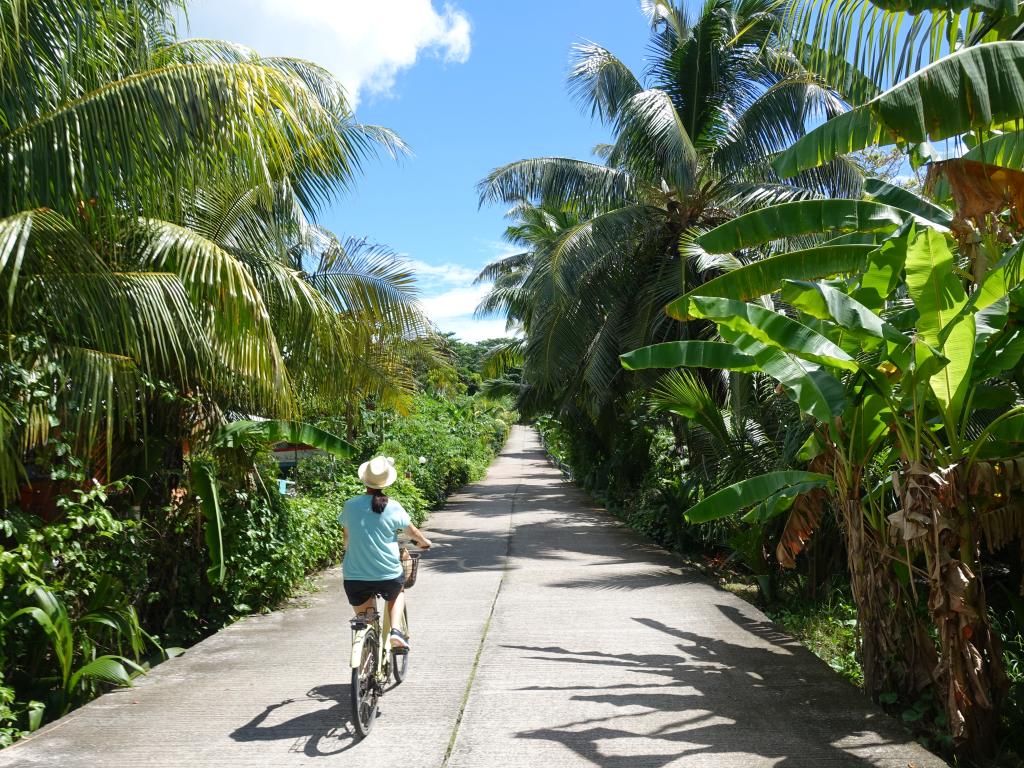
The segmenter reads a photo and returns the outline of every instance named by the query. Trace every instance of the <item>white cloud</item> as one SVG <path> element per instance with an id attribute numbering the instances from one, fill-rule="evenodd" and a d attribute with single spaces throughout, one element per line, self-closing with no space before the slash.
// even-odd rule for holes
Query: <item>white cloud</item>
<path id="1" fill-rule="evenodd" d="M 468 268 L 463 266 L 450 263 L 439 265 L 433 265 L 420 260 L 408 260 L 408 264 L 415 272 L 418 279 L 422 282 L 465 285 L 473 282 L 477 276 L 478 270 Z"/>
<path id="2" fill-rule="evenodd" d="M 501 317 L 476 318 L 474 314 L 478 304 L 490 289 L 490 284 L 476 286 L 468 285 L 453 288 L 437 293 L 427 292 L 427 296 L 420 301 L 426 314 L 441 332 L 454 332 L 461 341 L 472 342 L 495 338 L 517 335 L 506 330 L 506 320 Z"/>
<path id="3" fill-rule="evenodd" d="M 413 66 L 422 53 L 434 55 L 448 63 L 465 63 L 471 53 L 471 23 L 466 13 L 447 3 L 435 8 L 434 0 L 390 0 L 386 3 L 357 0 L 235 0 L 229 3 L 194 2 L 189 10 L 191 34 L 206 37 L 217 37 L 247 44 L 267 55 L 290 55 L 310 59 L 326 67 L 336 74 L 348 90 L 354 104 L 362 93 L 387 94 L 393 87 L 399 72 Z"/>
<path id="4" fill-rule="evenodd" d="M 421 303 L 427 315 L 436 322 L 443 320 L 472 316 L 477 306 L 489 289 L 489 285 L 454 288 L 442 293 L 424 298 Z"/>
<path id="5" fill-rule="evenodd" d="M 491 284 L 473 285 L 479 269 L 452 263 L 434 264 L 420 260 L 411 259 L 407 263 L 415 272 L 419 286 L 422 292 L 421 305 L 426 314 L 441 332 L 453 332 L 462 341 L 473 342 L 513 335 L 506 328 L 506 320 L 500 317 L 475 318 L 474 313 L 479 303 L 491 288 Z"/>

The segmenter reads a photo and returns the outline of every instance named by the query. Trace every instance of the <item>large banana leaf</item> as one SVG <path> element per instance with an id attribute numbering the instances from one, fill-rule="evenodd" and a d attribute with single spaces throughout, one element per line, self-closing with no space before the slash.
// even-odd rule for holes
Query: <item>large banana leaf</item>
<path id="1" fill-rule="evenodd" d="M 788 149 L 783 151 L 772 160 L 772 165 L 779 174 L 786 178 L 822 165 L 836 157 L 854 152 L 869 146 L 892 144 L 896 139 L 875 116 L 866 104 L 832 118 L 799 139 Z"/>
<path id="2" fill-rule="evenodd" d="M 747 335 L 765 345 L 819 364 L 852 371 L 859 370 L 856 361 L 846 352 L 823 335 L 791 318 L 758 305 L 724 298 L 698 296 L 691 299 L 691 312 L 694 317 L 712 320 L 722 328 L 727 328 L 735 333 Z"/>
<path id="3" fill-rule="evenodd" d="M 825 200 L 815 199 L 780 204 L 750 212 L 717 227 L 698 238 L 698 244 L 708 253 L 725 253 L 752 247 L 788 237 L 831 232 L 886 232 L 894 230 L 913 215 L 909 212 L 873 201 L 842 199 Z"/>
<path id="4" fill-rule="evenodd" d="M 350 458 L 354 451 L 353 446 L 335 435 L 312 425 L 302 422 L 283 420 L 254 421 L 240 420 L 228 424 L 218 430 L 211 442 L 211 448 L 230 448 L 245 444 L 260 443 L 271 444 L 284 442 L 309 445 L 342 458 Z"/>
<path id="5" fill-rule="evenodd" d="M 189 463 L 193 489 L 199 500 L 204 519 L 204 538 L 212 564 L 207 570 L 208 580 L 212 583 L 222 583 L 226 573 L 223 548 L 223 519 L 220 508 L 216 474 L 211 463 L 206 460 L 196 460 Z"/>
<path id="6" fill-rule="evenodd" d="M 974 379 L 982 379 L 995 376 L 1004 371 L 1011 370 L 1024 358 L 1024 330 L 1016 329 L 1004 333 L 986 346 L 975 362 Z"/>
<path id="7" fill-rule="evenodd" d="M 868 265 L 860 279 L 860 287 L 854 295 L 856 299 L 870 308 L 877 310 L 882 308 L 887 298 L 897 287 L 905 263 L 908 240 L 917 231 L 912 223 L 909 230 L 888 239 L 868 256 Z"/>
<path id="8" fill-rule="evenodd" d="M 753 357 L 761 371 L 778 381 L 786 395 L 805 413 L 824 423 L 830 423 L 833 417 L 845 411 L 847 401 L 844 389 L 840 381 L 816 364 L 792 354 L 761 343 L 747 334 L 737 334 L 726 328 L 721 328 L 722 335 L 730 340 L 740 351 Z"/>
<path id="9" fill-rule="evenodd" d="M 769 473 L 735 483 L 707 497 L 684 513 L 688 522 L 695 523 L 702 523 L 730 516 L 763 502 L 788 488 L 801 487 L 804 492 L 817 488 L 829 487 L 833 480 L 827 475 L 812 472 L 789 470 Z"/>
<path id="10" fill-rule="evenodd" d="M 783 279 L 817 279 L 844 273 L 857 272 L 866 267 L 868 255 L 875 249 L 875 245 L 835 245 L 816 247 L 787 253 L 757 261 L 726 273 L 705 283 L 669 304 L 665 310 L 670 316 L 680 320 L 687 320 L 689 300 L 695 295 L 730 298 L 746 301 L 777 291 Z"/>
<path id="11" fill-rule="evenodd" d="M 1014 263 L 1020 257 L 1011 251 L 992 268 L 987 273 L 969 296 L 957 316 L 948 321 L 940 333 L 940 342 L 945 343 L 946 339 L 958 325 L 961 315 L 970 314 L 975 315 L 976 344 L 1005 326 L 1008 312 L 1009 296 L 1015 282 L 1012 274 L 1015 270 Z"/>
<path id="12" fill-rule="evenodd" d="M 1024 131 L 1011 131 L 991 137 L 981 142 L 964 154 L 963 158 L 971 160 L 1018 170 L 1024 170 Z"/>
<path id="13" fill-rule="evenodd" d="M 949 362 L 930 378 L 931 389 L 947 413 L 947 424 L 958 424 L 960 410 L 969 384 L 975 343 L 975 321 L 973 313 L 961 313 L 968 301 L 962 281 L 955 271 L 954 257 L 944 235 L 932 229 L 927 228 L 918 232 L 908 243 L 905 268 L 908 292 L 920 314 L 916 327 L 919 339 L 937 349 Z"/>
<path id="14" fill-rule="evenodd" d="M 1024 117 L 1024 42 L 1002 41 L 963 48 L 922 69 L 870 101 L 815 128 L 774 159 L 773 166 L 784 178 L 821 165 L 837 157 L 878 143 L 939 141 L 974 130 Z"/>
<path id="15" fill-rule="evenodd" d="M 856 408 L 851 409 L 849 428 L 849 442 L 847 448 L 850 459 L 856 466 L 866 466 L 872 462 L 874 452 L 882 442 L 884 435 L 888 434 L 890 426 L 894 419 L 890 406 L 885 397 L 875 392 L 867 391 L 863 396 Z"/>
<path id="16" fill-rule="evenodd" d="M 873 232 L 852 232 L 828 239 L 822 245 L 827 246 L 850 245 L 869 245 L 878 246 L 883 235 Z"/>
<path id="17" fill-rule="evenodd" d="M 1007 416 L 993 426 L 990 433 L 992 437 L 1004 442 L 1017 444 L 1024 443 L 1024 413 L 1020 412 Z"/>
<path id="18" fill-rule="evenodd" d="M 1024 43 L 1016 41 L 1000 41 L 969 47 L 956 52 L 921 70 L 878 97 L 872 109 L 890 130 L 906 142 L 940 141 L 979 128 L 1018 119 L 1024 115 Z"/>
<path id="19" fill-rule="evenodd" d="M 826 284 L 803 281 L 786 281 L 782 294 L 783 301 L 815 318 L 833 321 L 850 334 L 861 339 L 886 341 L 902 352 L 900 359 L 907 361 L 913 341 L 855 299 L 835 288 Z"/>
<path id="20" fill-rule="evenodd" d="M 741 518 L 744 522 L 754 524 L 762 524 L 789 510 L 797 497 L 803 494 L 822 487 L 820 480 L 814 480 L 787 486 L 756 505 Z"/>
<path id="21" fill-rule="evenodd" d="M 755 360 L 750 356 L 739 351 L 733 344 L 721 342 L 701 341 L 678 341 L 658 344 L 641 348 L 620 356 L 621 365 L 628 370 L 635 370 L 655 368 L 700 367 L 751 372 L 758 370 Z"/>
<path id="22" fill-rule="evenodd" d="M 864 181 L 864 194 L 872 200 L 910 212 L 922 219 L 947 227 L 951 225 L 953 217 L 951 212 L 920 196 L 906 189 L 899 187 L 877 178 L 869 178 Z"/>

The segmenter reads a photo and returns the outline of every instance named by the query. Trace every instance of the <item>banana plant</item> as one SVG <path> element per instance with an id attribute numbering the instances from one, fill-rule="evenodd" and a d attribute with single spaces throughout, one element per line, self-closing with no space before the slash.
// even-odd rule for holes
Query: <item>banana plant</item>
<path id="1" fill-rule="evenodd" d="M 853 592 L 859 608 L 867 686 L 871 692 L 898 691 L 910 698 L 932 684 L 946 710 L 955 741 L 974 743 L 992 733 L 1007 689 L 998 638 L 989 625 L 978 556 L 981 531 L 1004 530 L 1016 517 L 991 497 L 1008 465 L 1000 457 L 1015 456 L 1024 437 L 1024 408 L 1006 410 L 1019 396 L 1003 375 L 1018 367 L 1024 348 L 1016 320 L 1024 289 L 1010 282 L 1019 253 L 989 254 L 985 275 L 967 274 L 959 267 L 948 212 L 901 190 L 896 194 L 877 185 L 871 189 L 881 196 L 900 197 L 905 208 L 881 208 L 795 203 L 749 214 L 700 237 L 699 245 L 714 251 L 747 247 L 814 229 L 870 229 L 882 221 L 888 230 L 878 246 L 818 262 L 790 252 L 737 269 L 708 284 L 709 295 L 688 294 L 666 308 L 676 318 L 710 320 L 716 327 L 721 341 L 682 341 L 642 348 L 621 357 L 626 369 L 685 366 L 761 372 L 771 376 L 816 427 L 803 453 L 810 471 L 778 472 L 746 480 L 707 497 L 685 513 L 694 523 L 743 512 L 750 523 L 789 513 L 778 556 L 791 560 L 808 536 L 816 518 L 805 502 L 828 493 L 845 531 Z M 920 609 L 919 583 L 928 584 L 927 609 L 938 636 L 938 653 Z M 819 224 L 800 224 L 800 212 Z M 783 228 L 763 225 L 786 220 Z"/>
<path id="2" fill-rule="evenodd" d="M 903 144 L 919 145 L 959 136 L 969 132 L 1019 120 L 1024 114 L 1024 43 L 1016 40 L 999 40 L 962 48 L 943 57 L 866 102 L 822 124 L 799 139 L 773 160 L 773 167 L 785 178 L 829 162 L 837 156 L 860 150 L 872 145 Z"/>

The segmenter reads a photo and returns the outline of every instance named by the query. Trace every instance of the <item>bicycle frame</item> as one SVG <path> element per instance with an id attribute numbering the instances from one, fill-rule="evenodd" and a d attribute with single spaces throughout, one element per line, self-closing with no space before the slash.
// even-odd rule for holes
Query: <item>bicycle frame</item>
<path id="1" fill-rule="evenodd" d="M 355 618 L 351 620 L 352 632 L 352 647 L 350 659 L 350 667 L 355 670 L 359 666 L 366 637 L 370 629 L 378 629 L 378 638 L 377 657 L 375 661 L 375 672 L 378 680 L 386 679 L 385 675 L 389 661 L 390 648 L 389 637 L 391 626 L 390 611 L 385 601 L 382 613 L 379 609 L 382 601 L 380 597 L 376 596 L 373 603 L 372 614 L 366 621 Z"/>

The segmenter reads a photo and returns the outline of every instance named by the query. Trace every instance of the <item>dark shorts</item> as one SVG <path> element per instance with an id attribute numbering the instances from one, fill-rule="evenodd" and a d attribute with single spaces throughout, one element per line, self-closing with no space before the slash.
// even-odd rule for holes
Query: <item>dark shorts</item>
<path id="1" fill-rule="evenodd" d="M 344 588 L 350 605 L 355 606 L 361 605 L 367 602 L 376 595 L 380 595 L 388 602 L 395 600 L 404 587 L 405 577 L 402 575 L 393 579 L 372 581 L 356 580 L 343 580 Z"/>

